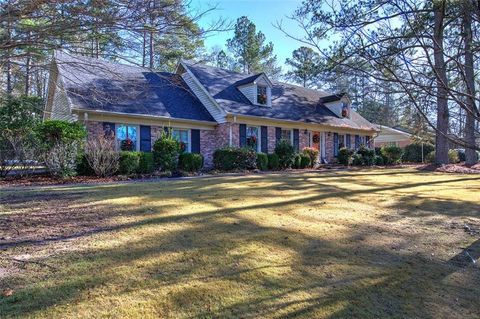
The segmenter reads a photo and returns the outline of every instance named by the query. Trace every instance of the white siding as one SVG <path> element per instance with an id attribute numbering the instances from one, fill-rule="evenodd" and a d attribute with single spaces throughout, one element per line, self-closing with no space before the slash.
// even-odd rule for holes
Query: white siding
<path id="1" fill-rule="evenodd" d="M 226 121 L 224 112 L 216 105 L 208 95 L 196 82 L 188 72 L 186 72 L 181 75 L 183 79 L 190 89 L 192 90 L 195 95 L 205 107 L 215 120 L 219 123 L 223 123 Z"/>
<path id="2" fill-rule="evenodd" d="M 70 102 L 64 89 L 62 83 L 61 78 L 58 74 L 58 69 L 54 66 L 53 66 L 50 73 L 49 86 L 49 95 L 47 99 L 47 106 L 46 104 L 44 119 L 51 119 L 71 121 L 77 121 L 77 116 L 71 113 Z"/>
<path id="3" fill-rule="evenodd" d="M 346 100 L 342 99 L 337 101 L 326 103 L 325 106 L 329 109 L 337 116 L 341 118 L 342 118 L 343 101 L 348 103 L 348 100 Z M 351 107 L 352 106 L 348 105 L 348 113 L 350 116 L 351 112 Z"/>
<path id="4" fill-rule="evenodd" d="M 256 96 L 257 94 L 256 85 L 253 84 L 251 85 L 239 87 L 239 89 L 244 96 L 253 104 L 256 104 Z"/>

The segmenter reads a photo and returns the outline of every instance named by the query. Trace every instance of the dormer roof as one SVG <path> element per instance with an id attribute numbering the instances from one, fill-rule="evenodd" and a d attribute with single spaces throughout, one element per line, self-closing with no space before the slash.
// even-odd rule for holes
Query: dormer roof
<path id="1" fill-rule="evenodd" d="M 344 93 L 334 94 L 333 94 L 321 97 L 320 100 L 321 103 L 328 103 L 338 101 L 345 97 L 348 98 L 348 97 L 347 93 L 343 92 Z"/>
<path id="2" fill-rule="evenodd" d="M 236 82 L 235 85 L 238 87 L 246 85 L 255 84 L 256 84 L 263 79 L 270 88 L 274 85 L 273 84 L 269 79 L 265 73 L 257 73 L 259 74 L 252 75 L 245 78 Z"/>

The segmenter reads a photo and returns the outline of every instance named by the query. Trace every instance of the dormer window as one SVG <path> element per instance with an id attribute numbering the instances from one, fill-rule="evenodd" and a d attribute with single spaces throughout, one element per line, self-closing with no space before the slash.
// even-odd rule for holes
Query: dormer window
<path id="1" fill-rule="evenodd" d="M 257 103 L 261 105 L 267 105 L 267 87 L 265 86 L 257 86 Z"/>
<path id="2" fill-rule="evenodd" d="M 344 102 L 342 104 L 342 109 L 341 113 L 342 117 L 349 117 L 348 103 Z"/>

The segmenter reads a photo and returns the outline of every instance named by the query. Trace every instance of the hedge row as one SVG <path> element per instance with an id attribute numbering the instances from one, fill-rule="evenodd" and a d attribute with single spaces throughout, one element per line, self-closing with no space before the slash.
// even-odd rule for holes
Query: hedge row
<path id="1" fill-rule="evenodd" d="M 308 148 L 304 149 L 302 153 L 295 153 L 292 146 L 289 143 L 281 141 L 277 146 L 273 154 L 258 153 L 249 148 L 241 148 L 229 147 L 218 149 L 214 152 L 213 157 L 214 169 L 225 171 L 240 170 L 249 170 L 253 169 L 268 170 L 266 169 L 274 170 L 290 168 L 294 168 L 301 169 L 313 166 L 318 155 L 318 151 L 313 149 Z"/>

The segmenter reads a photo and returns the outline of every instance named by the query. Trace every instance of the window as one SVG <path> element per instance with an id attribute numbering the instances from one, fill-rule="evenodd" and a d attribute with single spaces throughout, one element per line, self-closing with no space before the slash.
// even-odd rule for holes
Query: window
<path id="1" fill-rule="evenodd" d="M 182 152 L 190 152 L 190 145 L 189 136 L 190 138 L 189 130 L 185 129 L 173 129 L 172 132 L 172 137 L 179 141 L 181 145 L 181 148 Z"/>
<path id="2" fill-rule="evenodd" d="M 247 126 L 246 129 L 246 146 L 256 151 L 259 151 L 260 149 L 259 128 L 257 127 Z"/>
<path id="3" fill-rule="evenodd" d="M 338 141 L 339 141 L 338 145 L 338 149 L 344 148 L 345 146 L 345 137 L 344 135 L 340 135 L 339 133 L 338 137 Z"/>
<path id="4" fill-rule="evenodd" d="M 289 141 L 293 146 L 292 137 L 292 130 L 288 129 L 282 129 L 281 132 L 281 139 Z"/>
<path id="5" fill-rule="evenodd" d="M 262 105 L 266 105 L 267 103 L 267 87 L 263 86 L 257 86 L 257 103 Z"/>
<path id="6" fill-rule="evenodd" d="M 348 103 L 344 102 L 342 102 L 342 117 L 349 117 L 349 112 Z"/>
<path id="7" fill-rule="evenodd" d="M 119 149 L 126 151 L 134 151 L 138 150 L 139 145 L 138 143 L 137 126 L 131 125 L 121 124 L 117 126 L 116 133 L 117 145 Z"/>

